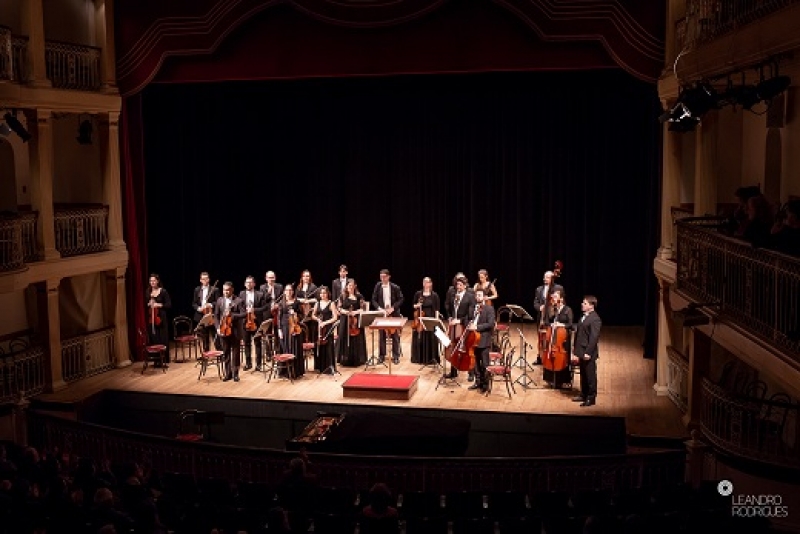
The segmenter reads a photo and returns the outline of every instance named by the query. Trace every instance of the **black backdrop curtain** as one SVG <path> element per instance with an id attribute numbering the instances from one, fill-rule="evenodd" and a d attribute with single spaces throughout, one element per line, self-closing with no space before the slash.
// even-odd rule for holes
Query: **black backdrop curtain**
<path id="1" fill-rule="evenodd" d="M 208 269 L 213 279 L 232 280 L 239 292 L 248 273 L 262 283 L 266 269 L 276 271 L 279 282 L 297 281 L 301 270 L 309 268 L 316 283 L 330 284 L 340 263 L 347 264 L 362 293 L 370 295 L 381 268 L 389 268 L 406 295 L 405 315 L 411 314 L 410 300 L 425 275 L 433 278 L 435 290 L 443 295 L 455 271 L 465 271 L 472 282 L 484 267 L 497 282 L 501 302 L 530 306 L 543 272 L 561 259 L 568 303 L 578 312 L 584 292 L 599 296 L 598 310 L 607 325 L 643 324 L 654 309 L 655 283 L 651 265 L 658 245 L 659 135 L 657 89 L 615 69 L 583 72 L 509 73 L 186 84 L 150 84 L 143 95 L 149 269 L 159 273 L 171 294 L 175 313 L 187 313 L 199 272 Z"/>

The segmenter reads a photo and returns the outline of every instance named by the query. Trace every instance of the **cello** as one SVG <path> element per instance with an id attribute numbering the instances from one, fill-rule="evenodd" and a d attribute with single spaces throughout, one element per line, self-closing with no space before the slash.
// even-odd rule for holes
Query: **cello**
<path id="1" fill-rule="evenodd" d="M 448 360 L 454 368 L 460 371 L 469 371 L 475 367 L 475 355 L 474 350 L 480 340 L 481 335 L 478 331 L 467 328 L 460 337 L 452 353 L 448 356 Z M 476 325 L 482 306 L 478 304 L 475 309 L 475 315 L 472 324 Z"/>
<path id="2" fill-rule="evenodd" d="M 552 304 L 552 291 L 556 280 L 560 275 L 563 268 L 563 264 L 560 260 L 556 260 L 555 263 L 550 285 L 550 289 L 547 301 L 544 306 L 544 308 L 540 314 L 538 336 L 538 349 L 540 355 L 544 355 L 547 350 L 549 340 L 548 337 L 548 328 L 546 322 L 549 319 L 548 314 Z"/>

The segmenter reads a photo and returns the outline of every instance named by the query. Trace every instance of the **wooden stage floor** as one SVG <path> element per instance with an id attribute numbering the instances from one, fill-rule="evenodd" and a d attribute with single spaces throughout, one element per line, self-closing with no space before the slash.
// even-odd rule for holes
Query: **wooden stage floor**
<path id="1" fill-rule="evenodd" d="M 687 433 L 681 421 L 681 414 L 667 396 L 657 396 L 653 389 L 655 361 L 642 358 L 642 329 L 638 327 L 605 327 L 602 333 L 598 366 L 598 389 L 597 406 L 581 407 L 571 400 L 578 390 L 552 390 L 544 384 L 540 365 L 530 374 L 539 386 L 526 389 L 516 384 L 516 394 L 509 400 L 504 384 L 497 382 L 491 395 L 487 396 L 467 389 L 466 373 L 461 373 L 458 380 L 462 386 L 437 386 L 442 371 L 410 363 L 411 329 L 406 327 L 401 340 L 404 355 L 399 365 L 392 365 L 392 373 L 419 375 L 418 392 L 408 401 L 397 401 L 344 398 L 341 385 L 353 372 L 363 372 L 364 368 L 339 368 L 341 376 L 320 375 L 311 370 L 293 384 L 283 378 L 267 383 L 263 373 L 242 371 L 240 382 L 220 382 L 213 366 L 202 380 L 197 380 L 199 369 L 194 362 L 172 363 L 166 373 L 151 367 L 141 375 L 142 362 L 82 380 L 57 393 L 43 394 L 38 398 L 51 401 L 78 401 L 104 389 L 258 399 L 291 400 L 333 403 L 448 409 L 500 411 L 505 412 L 624 416 L 630 435 L 684 437 Z M 528 340 L 535 340 L 534 326 L 527 326 L 525 333 Z M 387 373 L 385 366 L 370 367 L 370 372 Z M 514 368 L 514 380 L 523 371 Z M 515 336 L 514 345 L 519 344 L 519 336 Z"/>

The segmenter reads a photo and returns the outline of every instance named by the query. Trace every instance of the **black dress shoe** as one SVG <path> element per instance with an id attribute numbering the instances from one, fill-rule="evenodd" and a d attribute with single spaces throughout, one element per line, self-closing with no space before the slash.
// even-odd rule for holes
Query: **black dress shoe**
<path id="1" fill-rule="evenodd" d="M 471 390 L 481 389 L 481 387 L 479 384 L 475 383 L 474 384 L 470 386 L 466 389 Z"/>
<path id="2" fill-rule="evenodd" d="M 240 380 L 238 376 L 236 376 L 232 379 L 236 382 L 239 382 Z"/>
<path id="3" fill-rule="evenodd" d="M 537 357 L 537 358 L 533 365 L 542 365 L 542 361 L 540 357 Z"/>
<path id="4" fill-rule="evenodd" d="M 222 381 L 224 382 L 232 380 L 231 379 L 231 377 L 227 376 L 225 377 L 224 377 Z"/>
<path id="5" fill-rule="evenodd" d="M 582 396 L 579 395 L 572 398 L 572 401 L 575 402 L 585 402 L 586 399 Z"/>
<path id="6" fill-rule="evenodd" d="M 473 373 L 469 373 L 468 376 L 468 381 L 470 382 L 474 381 L 474 375 Z"/>
<path id="7" fill-rule="evenodd" d="M 244 366 L 244 370 L 247 371 L 251 369 L 252 369 L 252 365 L 248 364 Z"/>
<path id="8" fill-rule="evenodd" d="M 395 365 L 399 364 L 400 362 L 399 358 L 393 358 L 392 360 Z"/>
<path id="9" fill-rule="evenodd" d="M 595 401 L 592 399 L 587 399 L 587 400 L 581 403 L 580 406 L 583 407 L 591 406 L 595 405 Z"/>

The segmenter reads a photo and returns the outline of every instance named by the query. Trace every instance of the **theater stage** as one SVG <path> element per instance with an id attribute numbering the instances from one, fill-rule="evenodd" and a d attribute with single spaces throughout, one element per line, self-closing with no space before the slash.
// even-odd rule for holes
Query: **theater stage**
<path id="1" fill-rule="evenodd" d="M 410 400 L 351 399 L 343 396 L 342 383 L 355 372 L 363 372 L 364 368 L 340 368 L 341 376 L 320 375 L 311 370 L 294 383 L 281 379 L 267 383 L 264 373 L 242 372 L 240 382 L 220 382 L 213 367 L 203 379 L 197 380 L 199 368 L 194 362 L 172 363 L 166 373 L 151 367 L 141 375 L 142 362 L 73 383 L 65 390 L 37 397 L 41 401 L 59 403 L 80 402 L 105 389 L 149 393 L 164 393 L 194 396 L 312 402 L 335 409 L 337 405 L 349 405 L 424 408 L 438 410 L 484 411 L 529 414 L 557 414 L 583 416 L 615 416 L 624 418 L 627 431 L 631 435 L 682 437 L 687 435 L 681 421 L 681 414 L 666 396 L 657 396 L 653 390 L 655 361 L 643 359 L 641 349 L 642 329 L 637 327 L 604 327 L 602 334 L 598 367 L 598 389 L 597 406 L 581 407 L 571 400 L 577 391 L 548 389 L 542 382 L 542 367 L 537 367 L 531 376 L 538 385 L 527 390 L 516 384 L 516 392 L 510 400 L 502 383 L 496 383 L 492 395 L 486 396 L 468 388 L 465 372 L 457 379 L 461 386 L 437 386 L 441 373 L 429 367 L 424 368 L 410 362 L 411 329 L 407 327 L 402 336 L 403 355 L 400 364 L 392 367 L 394 373 L 418 376 L 417 390 Z M 526 338 L 535 339 L 532 325 L 527 327 Z M 367 372 L 386 373 L 386 367 L 374 367 Z M 514 369 L 514 380 L 521 373 L 521 369 Z"/>

